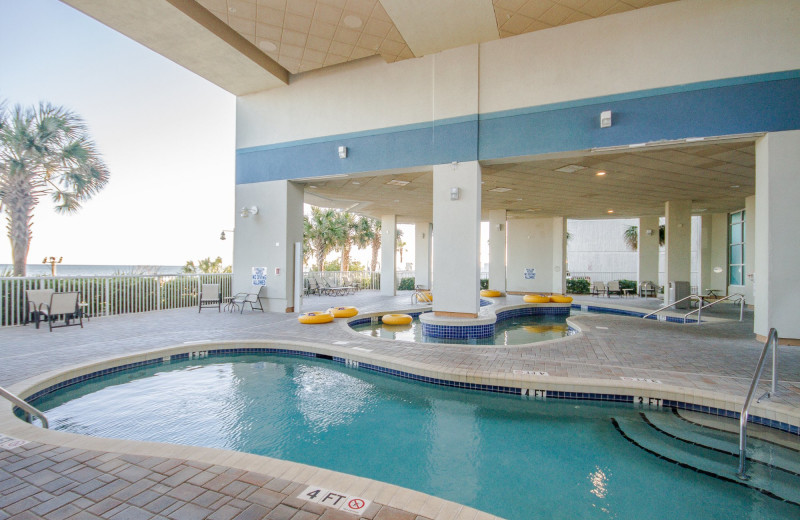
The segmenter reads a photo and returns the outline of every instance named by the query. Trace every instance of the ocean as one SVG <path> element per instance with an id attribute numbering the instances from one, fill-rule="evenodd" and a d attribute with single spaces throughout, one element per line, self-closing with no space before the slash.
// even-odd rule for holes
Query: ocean
<path id="1" fill-rule="evenodd" d="M 56 276 L 107 276 L 125 274 L 159 274 L 164 275 L 181 273 L 183 266 L 152 266 L 130 265 L 88 265 L 66 264 L 56 264 Z M 51 275 L 51 266 L 48 264 L 27 264 L 27 276 L 31 277 Z M 13 266 L 10 264 L 0 264 L 0 276 L 11 274 Z"/>

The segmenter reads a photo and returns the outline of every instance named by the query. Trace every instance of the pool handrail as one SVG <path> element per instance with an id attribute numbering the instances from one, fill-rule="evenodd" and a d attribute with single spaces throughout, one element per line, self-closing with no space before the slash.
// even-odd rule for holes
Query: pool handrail
<path id="1" fill-rule="evenodd" d="M 642 318 L 645 319 L 662 311 L 678 304 L 684 301 L 688 300 L 692 298 L 696 298 L 701 301 L 703 300 L 699 296 L 694 294 L 691 294 L 681 299 L 664 306 L 663 306 L 656 310 L 650 313 L 643 316 Z"/>
<path id="2" fill-rule="evenodd" d="M 47 418 L 43 413 L 36 408 L 0 386 L 0 396 L 4 397 L 14 405 L 22 409 L 26 414 L 26 421 L 30 422 L 30 414 L 37 416 L 41 421 L 44 428 L 49 429 L 49 424 Z"/>
<path id="3" fill-rule="evenodd" d="M 750 477 L 746 474 L 746 430 L 749 414 L 749 408 L 751 403 L 763 370 L 769 346 L 772 345 L 772 381 L 770 391 L 760 397 L 757 402 L 766 397 L 772 396 L 776 395 L 777 381 L 777 373 L 778 367 L 777 356 L 778 334 L 776 328 L 771 328 L 769 332 L 763 348 L 748 392 L 743 405 L 740 415 L 739 456 L 739 464 L 737 473 L 737 477 L 742 480 L 749 480 Z"/>
<path id="4" fill-rule="evenodd" d="M 745 301 L 745 295 L 740 293 L 735 293 L 716 300 L 706 305 L 703 305 L 704 299 L 700 298 L 700 304 L 697 309 L 691 311 L 683 316 L 683 322 L 685 325 L 687 317 L 694 313 L 698 314 L 697 322 L 699 326 L 701 322 L 701 311 L 718 303 L 737 297 L 739 298 L 740 312 L 739 322 L 743 321 L 743 313 Z"/>

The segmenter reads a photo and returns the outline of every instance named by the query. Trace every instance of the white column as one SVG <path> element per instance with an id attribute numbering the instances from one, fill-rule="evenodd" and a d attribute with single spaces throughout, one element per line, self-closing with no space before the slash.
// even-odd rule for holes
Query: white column
<path id="1" fill-rule="evenodd" d="M 477 317 L 479 306 L 481 182 L 481 169 L 477 160 L 463 163 L 435 165 L 433 169 L 433 224 L 436 231 L 435 251 L 433 258 L 433 310 L 437 316 Z"/>
<path id="2" fill-rule="evenodd" d="M 711 254 L 712 248 L 712 214 L 701 215 L 700 222 L 700 230 L 699 273 L 698 290 L 699 294 L 705 294 L 707 289 L 714 289 L 710 284 L 712 269 L 712 258 Z"/>
<path id="3" fill-rule="evenodd" d="M 567 219 L 559 217 L 552 218 L 553 231 L 552 238 L 552 283 L 551 292 L 558 294 L 566 294 L 566 238 L 567 228 L 566 230 Z"/>
<path id="4" fill-rule="evenodd" d="M 252 267 L 267 267 L 267 299 L 262 301 L 266 309 L 275 312 L 292 312 L 294 308 L 295 258 L 294 243 L 303 241 L 303 187 L 289 181 L 275 181 L 237 185 L 235 194 L 236 206 L 233 271 L 234 275 L 233 292 L 258 292 L 260 287 L 252 286 Z M 258 207 L 258 214 L 242 217 L 242 207 Z"/>
<path id="5" fill-rule="evenodd" d="M 429 289 L 431 285 L 431 235 L 432 227 L 429 222 L 417 222 L 415 225 L 415 284 Z"/>
<path id="6" fill-rule="evenodd" d="M 489 289 L 506 292 L 506 246 L 507 218 L 505 209 L 489 211 Z"/>
<path id="7" fill-rule="evenodd" d="M 381 220 L 381 285 L 380 294 L 394 296 L 396 293 L 396 215 L 382 215 Z"/>
<path id="8" fill-rule="evenodd" d="M 755 254 L 756 243 L 755 236 L 757 228 L 756 218 L 757 220 L 756 196 L 752 195 L 745 199 L 745 213 L 744 260 L 743 277 L 745 298 L 749 305 L 752 305 L 754 301 L 754 290 Z"/>
<path id="9" fill-rule="evenodd" d="M 670 304 L 668 284 L 673 281 L 683 281 L 690 282 L 691 278 L 691 201 L 687 200 L 680 201 L 668 201 L 665 205 L 665 270 L 666 276 L 665 301 Z"/>
<path id="10" fill-rule="evenodd" d="M 797 318 L 797 310 L 800 306 L 800 286 L 798 274 L 798 245 L 800 241 L 800 206 L 800 177 L 797 170 L 800 159 L 800 131 L 770 133 L 756 141 L 755 262 L 754 287 L 755 309 L 754 332 L 763 339 L 771 328 L 776 328 L 783 343 L 800 345 L 800 322 Z M 751 236 L 747 233 L 746 240 Z"/>
<path id="11" fill-rule="evenodd" d="M 717 294 L 726 294 L 728 283 L 728 215 L 724 213 L 710 215 L 711 224 L 710 227 L 710 250 L 709 267 L 710 271 L 708 281 L 703 281 L 703 289 L 712 289 L 718 291 Z"/>
<path id="12" fill-rule="evenodd" d="M 639 283 L 646 281 L 652 282 L 658 286 L 659 262 L 659 217 L 640 217 L 638 228 L 638 279 Z"/>

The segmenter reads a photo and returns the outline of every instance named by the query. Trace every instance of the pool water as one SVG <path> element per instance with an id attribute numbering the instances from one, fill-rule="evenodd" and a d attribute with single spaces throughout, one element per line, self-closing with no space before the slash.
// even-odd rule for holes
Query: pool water
<path id="1" fill-rule="evenodd" d="M 47 413 L 52 429 L 92 435 L 224 448 L 285 459 L 388 482 L 461 503 L 512 520 L 538 518 L 713 518 L 799 518 L 799 507 L 671 463 L 642 450 L 621 434 L 614 422 L 629 433 L 645 427 L 634 405 L 567 400 L 534 401 L 513 396 L 427 385 L 316 359 L 273 355 L 234 355 L 173 362 L 119 373 L 64 389 L 33 404 Z M 668 412 L 656 411 L 657 416 L 670 417 Z M 730 473 L 735 472 L 735 458 L 730 463 Z"/>
<path id="2" fill-rule="evenodd" d="M 422 335 L 422 326 L 418 318 L 414 319 L 412 323 L 407 325 L 388 325 L 377 322 L 352 325 L 352 329 L 362 334 L 378 338 L 425 343 L 467 344 L 478 345 L 519 345 L 556 339 L 575 334 L 575 330 L 569 327 L 565 321 L 570 315 L 531 315 L 516 317 L 498 321 L 495 326 L 495 333 L 493 337 L 464 339 L 455 339 L 431 337 Z M 590 314 L 572 310 L 572 315 L 579 314 Z"/>

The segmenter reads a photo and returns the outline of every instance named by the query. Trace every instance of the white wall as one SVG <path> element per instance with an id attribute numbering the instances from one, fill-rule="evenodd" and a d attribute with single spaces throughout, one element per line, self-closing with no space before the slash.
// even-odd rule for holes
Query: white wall
<path id="1" fill-rule="evenodd" d="M 437 119 L 527 107 L 652 88 L 800 68 L 800 30 L 800 4 L 795 0 L 684 0 L 530 33 L 389 64 L 378 56 L 291 77 L 291 85 L 237 98 L 237 148 L 242 148 L 429 121 Z"/>
<path id="2" fill-rule="evenodd" d="M 512 292 L 528 292 L 559 293 L 563 292 L 562 280 L 564 272 L 564 261 L 559 247 L 563 242 L 556 234 L 564 229 L 563 218 L 540 218 L 538 219 L 513 219 L 508 221 L 508 250 L 507 291 Z M 524 270 L 528 268 L 534 268 L 536 273 L 535 279 L 525 279 Z"/>

